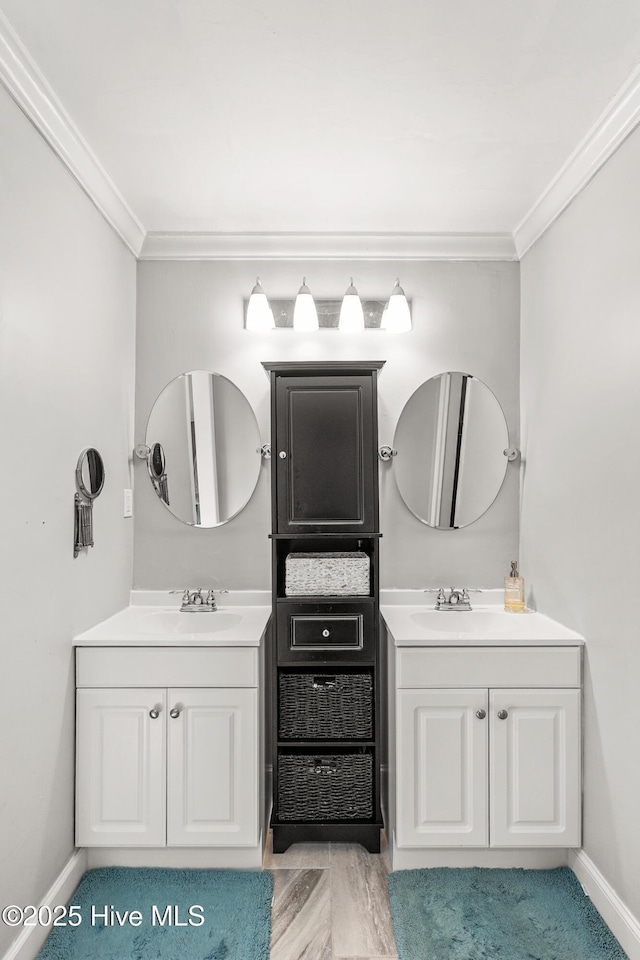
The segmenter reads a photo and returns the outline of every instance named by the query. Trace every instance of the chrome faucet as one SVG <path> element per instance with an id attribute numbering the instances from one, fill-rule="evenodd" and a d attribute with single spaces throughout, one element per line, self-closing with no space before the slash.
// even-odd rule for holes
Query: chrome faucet
<path id="1" fill-rule="evenodd" d="M 185 588 L 182 598 L 180 612 L 213 612 L 217 610 L 217 605 L 213 590 L 209 590 L 205 599 L 202 589 L 191 591 Z"/>
<path id="2" fill-rule="evenodd" d="M 443 611 L 471 611 L 471 607 L 469 593 L 467 589 L 458 590 L 451 587 L 448 598 L 445 590 L 439 587 L 436 600 L 436 610 Z"/>

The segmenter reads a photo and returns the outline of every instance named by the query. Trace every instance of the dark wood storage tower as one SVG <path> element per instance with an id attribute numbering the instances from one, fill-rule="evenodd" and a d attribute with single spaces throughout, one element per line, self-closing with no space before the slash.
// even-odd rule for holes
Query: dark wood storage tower
<path id="1" fill-rule="evenodd" d="M 377 374 L 384 362 L 264 363 L 271 379 L 273 652 L 272 669 L 273 816 L 273 852 L 282 852 L 293 842 L 319 840 L 358 842 L 374 853 L 380 850 L 381 659 L 379 652 L 379 539 L 377 441 Z M 333 594 L 318 595 L 313 564 L 334 564 L 336 559 L 318 555 L 347 553 L 366 571 L 366 583 L 349 596 L 350 580 Z M 288 565 L 310 564 L 310 587 L 289 589 L 287 556 L 312 553 L 312 558 L 294 557 Z"/>

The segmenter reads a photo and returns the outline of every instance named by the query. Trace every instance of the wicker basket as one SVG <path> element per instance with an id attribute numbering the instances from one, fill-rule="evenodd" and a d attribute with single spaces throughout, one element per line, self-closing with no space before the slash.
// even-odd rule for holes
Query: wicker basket
<path id="1" fill-rule="evenodd" d="M 279 737 L 285 739 L 370 739 L 373 734 L 373 678 L 371 673 L 329 674 L 283 674 L 279 678 Z"/>
<path id="2" fill-rule="evenodd" d="M 328 596 L 333 595 L 368 596 L 370 592 L 370 560 L 365 552 L 341 552 L 307 553 L 288 553 L 285 562 L 285 596 Z"/>
<path id="3" fill-rule="evenodd" d="M 308 755 L 280 754 L 278 761 L 278 816 L 281 821 L 336 821 L 356 819 L 370 819 L 373 814 L 373 759 L 370 753 L 358 754 L 324 755 Z"/>

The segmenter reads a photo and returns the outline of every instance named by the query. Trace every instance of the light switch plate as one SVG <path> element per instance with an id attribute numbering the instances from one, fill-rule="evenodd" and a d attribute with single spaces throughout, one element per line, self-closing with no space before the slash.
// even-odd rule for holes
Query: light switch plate
<path id="1" fill-rule="evenodd" d="M 133 511 L 133 491 L 130 489 L 124 489 L 123 512 L 123 516 L 126 518 L 132 517 Z"/>

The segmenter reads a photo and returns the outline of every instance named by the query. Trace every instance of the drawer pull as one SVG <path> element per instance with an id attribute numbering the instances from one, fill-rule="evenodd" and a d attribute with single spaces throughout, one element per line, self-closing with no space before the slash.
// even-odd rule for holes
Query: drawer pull
<path id="1" fill-rule="evenodd" d="M 506 710 L 502 709 L 503 710 L 499 710 L 497 715 L 500 720 L 504 720 L 508 718 L 508 713 Z"/>
<path id="2" fill-rule="evenodd" d="M 322 761 L 308 768 L 308 772 L 317 775 L 333 775 L 338 773 L 338 766 L 336 761 Z"/>
<path id="3" fill-rule="evenodd" d="M 170 712 L 170 717 L 173 719 L 177 719 L 180 715 L 180 711 L 179 707 L 174 707 Z"/>
<path id="4" fill-rule="evenodd" d="M 481 710 L 476 711 L 476 717 L 481 720 L 485 719 L 486 717 L 486 711 L 483 709 L 479 709 Z"/>
<path id="5" fill-rule="evenodd" d="M 326 628 L 322 630 L 322 635 L 324 638 L 328 638 L 330 635 L 330 630 L 327 628 Z"/>
<path id="6" fill-rule="evenodd" d="M 312 686 L 314 690 L 330 690 L 338 688 L 338 682 L 336 678 L 329 677 L 315 676 L 313 680 Z"/>
<path id="7" fill-rule="evenodd" d="M 149 713 L 149 717 L 154 720 L 158 718 L 160 714 L 160 706 L 156 706 L 150 710 Z"/>

